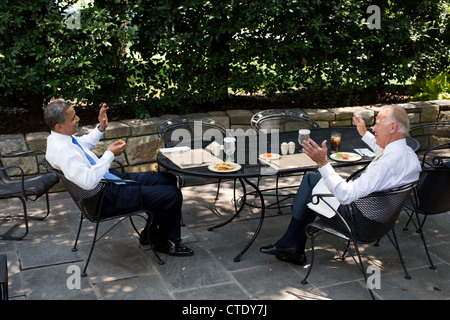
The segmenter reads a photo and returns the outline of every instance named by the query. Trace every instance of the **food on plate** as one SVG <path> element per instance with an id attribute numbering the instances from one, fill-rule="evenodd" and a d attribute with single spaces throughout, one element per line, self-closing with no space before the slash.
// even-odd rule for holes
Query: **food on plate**
<path id="1" fill-rule="evenodd" d="M 265 158 L 271 158 L 272 156 L 272 154 L 270 153 L 264 153 L 263 156 Z"/>
<path id="2" fill-rule="evenodd" d="M 231 163 L 225 162 L 220 162 L 218 163 L 217 163 L 212 167 L 216 170 L 223 170 L 221 171 L 231 170 L 235 168 L 235 165 Z"/>

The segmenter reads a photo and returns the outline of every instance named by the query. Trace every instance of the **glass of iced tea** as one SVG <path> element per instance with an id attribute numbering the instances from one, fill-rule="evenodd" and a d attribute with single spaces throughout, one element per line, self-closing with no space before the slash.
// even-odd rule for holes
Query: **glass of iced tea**
<path id="1" fill-rule="evenodd" d="M 334 153 L 338 152 L 340 151 L 341 137 L 341 133 L 339 132 L 332 132 L 331 135 L 331 152 Z"/>

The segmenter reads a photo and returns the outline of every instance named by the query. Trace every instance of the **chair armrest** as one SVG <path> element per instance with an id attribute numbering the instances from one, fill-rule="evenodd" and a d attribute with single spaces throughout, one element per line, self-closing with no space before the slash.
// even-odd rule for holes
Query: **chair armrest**
<path id="1" fill-rule="evenodd" d="M 11 179 L 7 173 L 7 170 L 12 168 L 19 169 L 20 173 L 21 184 L 22 188 L 23 195 L 27 200 L 28 198 L 25 191 L 24 184 L 25 177 L 23 169 L 20 166 L 16 165 L 9 165 L 11 166 L 0 167 L 0 170 L 6 171 L 5 172 L 9 179 Z M 14 178 L 17 179 L 19 178 Z"/>
<path id="2" fill-rule="evenodd" d="M 321 200 L 326 203 L 328 207 L 330 207 L 331 210 L 335 212 L 335 216 L 327 219 L 336 219 L 335 217 L 339 218 L 342 221 L 346 228 L 350 236 L 353 237 L 353 233 L 352 229 L 344 218 L 339 211 L 334 209 L 324 198 L 331 197 L 335 197 L 331 194 L 316 194 L 312 196 L 311 201 L 314 204 L 318 204 L 320 200 Z M 351 211 L 348 205 L 347 206 L 348 210 L 351 215 Z"/>
<path id="3" fill-rule="evenodd" d="M 34 150 L 22 151 L 24 152 L 19 152 L 12 154 L 5 154 L 1 153 L 0 156 L 1 157 L 8 158 L 15 157 L 24 156 L 35 153 L 40 154 L 45 154 L 45 151 L 44 151 L 40 149 L 32 149 Z"/>
<path id="4" fill-rule="evenodd" d="M 362 168 L 361 168 L 358 170 L 352 173 L 346 180 L 348 182 L 352 180 L 360 174 L 365 170 L 366 170 L 366 169 L 369 164 L 366 165 Z"/>
<path id="5" fill-rule="evenodd" d="M 123 164 L 119 161 L 114 159 L 113 162 L 117 163 L 119 165 L 122 175 L 124 172 L 124 168 Z"/>

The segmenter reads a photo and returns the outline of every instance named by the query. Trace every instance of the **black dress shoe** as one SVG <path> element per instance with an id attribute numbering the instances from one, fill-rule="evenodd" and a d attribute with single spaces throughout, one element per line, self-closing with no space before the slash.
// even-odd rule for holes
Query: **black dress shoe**
<path id="1" fill-rule="evenodd" d="M 295 250 L 295 251 L 280 253 L 275 254 L 275 257 L 280 260 L 287 262 L 293 263 L 301 266 L 305 265 L 307 260 L 305 255 L 304 252 L 300 252 L 299 250 Z"/>
<path id="2" fill-rule="evenodd" d="M 269 254 L 285 253 L 294 252 L 298 249 L 294 247 L 292 248 L 280 248 L 275 245 L 269 245 L 267 246 L 261 247 L 260 250 L 262 253 Z"/>
<path id="3" fill-rule="evenodd" d="M 181 240 L 177 239 L 168 239 L 164 240 L 160 240 L 155 242 L 154 246 L 156 251 L 163 253 L 174 256 L 191 256 L 194 254 L 193 250 L 192 250 L 181 244 Z"/>

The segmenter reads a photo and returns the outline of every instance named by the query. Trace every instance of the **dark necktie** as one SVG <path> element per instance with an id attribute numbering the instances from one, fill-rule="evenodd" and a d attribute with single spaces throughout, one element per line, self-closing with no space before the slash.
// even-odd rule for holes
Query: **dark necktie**
<path id="1" fill-rule="evenodd" d="M 94 165 L 96 164 L 95 160 L 88 154 L 86 152 L 75 138 L 72 135 L 72 142 L 80 148 L 84 153 L 91 164 Z M 108 171 L 107 171 L 104 176 L 105 177 L 103 178 L 110 179 L 120 180 L 120 178 L 113 174 Z M 114 182 L 117 184 L 126 184 L 123 182 Z"/>

